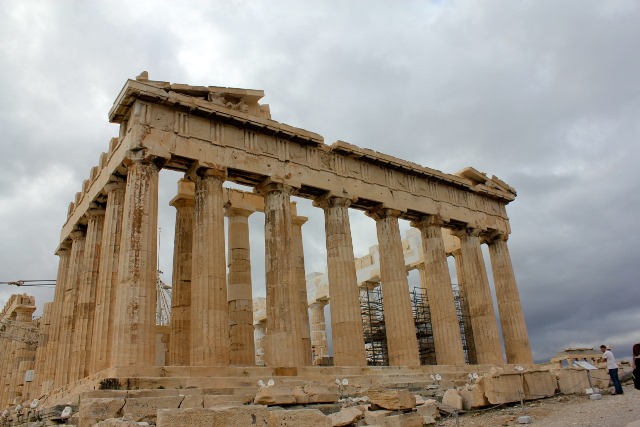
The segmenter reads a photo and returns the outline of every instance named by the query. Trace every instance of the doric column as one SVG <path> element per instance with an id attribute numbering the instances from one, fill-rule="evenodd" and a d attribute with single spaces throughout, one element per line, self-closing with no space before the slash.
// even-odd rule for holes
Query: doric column
<path id="1" fill-rule="evenodd" d="M 154 158 L 142 157 L 143 153 L 131 153 L 128 166 L 119 260 L 118 282 L 114 323 L 114 339 L 112 345 L 111 362 L 112 366 L 128 366 L 132 365 L 153 366 L 155 362 L 155 353 L 157 256 L 158 200 L 158 184 L 159 168 L 154 162 Z"/>
<path id="2" fill-rule="evenodd" d="M 463 335 L 465 340 L 464 344 L 466 348 L 468 363 L 472 365 L 478 363 L 476 353 L 475 344 L 473 336 L 473 329 L 472 325 L 468 299 L 465 292 L 466 288 L 464 278 L 464 272 L 462 266 L 462 255 L 460 249 L 456 249 L 452 254 L 454 257 L 458 282 L 458 297 L 459 299 L 462 328 L 464 329 Z"/>
<path id="3" fill-rule="evenodd" d="M 81 281 L 84 268 L 83 263 L 84 258 L 85 232 L 77 230 L 71 233 L 72 245 L 71 249 L 70 262 L 66 278 L 64 282 L 65 286 L 61 320 L 60 338 L 58 344 L 58 353 L 55 380 L 55 387 L 62 387 L 69 383 L 71 379 L 71 353 L 75 326 L 76 308 L 78 300 L 78 291 Z"/>
<path id="4" fill-rule="evenodd" d="M 104 219 L 96 293 L 95 313 L 92 336 L 91 367 L 90 372 L 95 373 L 111 367 L 111 350 L 114 340 L 115 306 L 118 281 L 118 266 L 122 233 L 122 228 L 126 186 L 126 182 L 110 182 L 104 188 L 107 198 Z"/>
<path id="5" fill-rule="evenodd" d="M 24 397 L 22 393 L 24 387 L 25 371 L 21 370 L 21 364 L 24 369 L 24 362 L 32 361 L 35 354 L 35 348 L 28 344 L 14 339 L 12 343 L 13 349 L 13 358 L 9 360 L 4 360 L 3 363 L 8 363 L 10 369 L 8 373 L 10 378 L 9 395 L 9 400 L 18 403 L 22 402 Z M 32 321 L 33 313 L 36 309 L 34 299 L 25 294 L 18 297 L 23 301 L 13 310 L 16 314 L 15 322 L 19 325 L 32 326 Z"/>
<path id="6" fill-rule="evenodd" d="M 254 327 L 255 345 L 255 357 L 256 365 L 261 366 L 265 366 L 266 364 L 264 359 L 265 351 L 266 320 L 261 322 L 255 323 Z"/>
<path id="7" fill-rule="evenodd" d="M 313 354 L 313 365 L 318 365 L 324 356 L 328 356 L 328 347 L 326 325 L 324 310 L 327 301 L 316 301 L 310 305 L 311 313 L 311 339 Z"/>
<path id="8" fill-rule="evenodd" d="M 35 361 L 37 361 L 37 368 L 35 371 L 35 380 L 31 385 L 32 394 L 37 395 L 42 395 L 41 391 L 43 387 L 43 383 L 46 379 L 46 360 L 51 357 L 51 356 L 48 350 L 49 349 L 52 332 L 51 326 L 53 302 L 46 302 L 43 307 L 42 315 L 40 319 L 40 328 L 41 332 L 36 351 Z"/>
<path id="9" fill-rule="evenodd" d="M 465 291 L 465 299 L 468 300 L 478 364 L 504 364 L 497 324 L 494 311 L 492 298 L 485 266 L 480 244 L 480 229 L 461 228 L 452 232 L 460 239 L 461 259 L 461 266 L 463 274 Z"/>
<path id="10" fill-rule="evenodd" d="M 415 324 L 413 317 L 406 270 L 404 261 L 401 236 L 399 228 L 398 219 L 400 212 L 390 209 L 382 208 L 368 214 L 376 220 L 380 260 L 380 271 L 389 361 L 390 366 L 420 366 Z"/>
<path id="11" fill-rule="evenodd" d="M 62 313 L 65 290 L 65 283 L 67 276 L 69 267 L 71 250 L 67 241 L 58 248 L 56 253 L 59 258 L 59 262 L 56 283 L 56 287 L 52 304 L 51 311 L 50 329 L 49 338 L 46 347 L 47 350 L 40 366 L 42 366 L 41 393 L 46 393 L 54 387 L 56 369 L 58 358 L 59 342 L 61 330 Z"/>
<path id="12" fill-rule="evenodd" d="M 190 177 L 195 183 L 195 205 L 192 262 L 191 307 L 191 366 L 229 365 L 229 326 L 225 255 L 224 216 L 224 207 L 225 203 L 222 185 L 226 177 L 226 170 L 214 168 L 196 168 Z"/>
<path id="13" fill-rule="evenodd" d="M 533 364 L 533 359 L 524 316 L 514 273 L 507 244 L 508 234 L 499 233 L 491 237 L 488 242 L 489 251 L 499 312 L 506 355 L 508 364 Z"/>
<path id="14" fill-rule="evenodd" d="M 436 216 L 430 216 L 424 220 L 411 224 L 419 229 L 421 233 L 424 257 L 424 271 L 421 271 L 421 279 L 424 278 L 424 287 L 428 294 L 437 365 L 464 365 L 465 361 L 456 309 L 441 228 L 444 222 Z"/>
<path id="15" fill-rule="evenodd" d="M 312 365 L 311 337 L 310 332 L 309 312 L 307 296 L 306 279 L 302 230 L 302 226 L 309 218 L 302 216 L 292 215 L 293 243 L 294 250 L 293 253 L 293 260 L 295 272 L 295 276 L 294 283 L 298 290 L 298 297 L 300 318 L 301 338 L 305 365 Z"/>
<path id="16" fill-rule="evenodd" d="M 255 364 L 255 355 L 251 269 L 250 252 L 249 226 L 248 219 L 253 211 L 228 206 L 225 211 L 228 218 L 228 298 L 229 320 L 230 360 L 231 365 L 247 366 Z"/>
<path id="17" fill-rule="evenodd" d="M 356 275 L 355 262 L 348 210 L 351 201 L 347 198 L 337 197 L 323 197 L 314 201 L 315 205 L 323 208 L 325 217 L 325 226 L 329 291 L 333 349 L 335 366 L 367 366 L 361 312 L 360 309 L 359 292 Z"/>
<path id="18" fill-rule="evenodd" d="M 305 365 L 305 358 L 300 326 L 301 318 L 298 296 L 298 289 L 295 285 L 296 281 L 293 256 L 293 231 L 290 202 L 291 187 L 281 183 L 267 182 L 256 189 L 264 196 L 265 228 L 265 257 L 267 330 L 265 350 L 265 361 L 268 366 L 297 367 Z"/>
<path id="19" fill-rule="evenodd" d="M 191 296 L 192 262 L 193 231 L 194 215 L 194 198 L 195 184 L 191 181 L 182 178 L 178 184 L 178 193 L 169 204 L 176 208 L 176 214 L 173 261 L 171 323 L 171 336 L 169 344 L 169 365 L 190 365 L 191 337 Z"/>
<path id="20" fill-rule="evenodd" d="M 88 220 L 83 264 L 85 269 L 81 272 L 81 279 L 78 294 L 78 303 L 76 309 L 76 328 L 74 332 L 71 360 L 71 382 L 89 376 L 89 367 L 91 359 L 93 326 L 95 313 L 95 307 L 97 280 L 99 267 L 102 237 L 105 215 L 105 210 L 98 208 L 92 208 L 87 211 L 86 216 Z"/>

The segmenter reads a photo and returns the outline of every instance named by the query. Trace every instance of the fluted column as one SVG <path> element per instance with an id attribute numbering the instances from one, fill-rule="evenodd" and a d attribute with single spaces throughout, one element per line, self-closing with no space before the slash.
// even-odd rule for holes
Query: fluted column
<path id="1" fill-rule="evenodd" d="M 195 181 L 195 205 L 192 262 L 191 306 L 191 366 L 229 365 L 229 325 L 226 277 L 224 225 L 224 197 L 222 185 L 226 177 L 226 169 L 200 168 L 190 178 Z"/>
<path id="2" fill-rule="evenodd" d="M 326 301 L 316 301 L 310 305 L 311 313 L 311 340 L 314 358 L 313 359 L 313 365 L 318 365 L 324 356 L 328 356 L 328 346 L 325 315 L 324 310 L 326 305 Z"/>
<path id="3" fill-rule="evenodd" d="M 413 317 L 406 269 L 403 256 L 402 243 L 398 221 L 399 212 L 391 209 L 380 209 L 368 214 L 376 220 L 380 260 L 380 271 L 389 361 L 389 366 L 420 366 L 415 324 Z"/>
<path id="4" fill-rule="evenodd" d="M 132 365 L 151 366 L 155 365 L 155 336 L 157 292 L 156 288 L 157 272 L 158 186 L 159 167 L 154 163 L 154 158 L 146 158 L 131 152 L 129 159 L 119 259 L 118 283 L 115 310 L 115 326 L 111 357 L 112 366 L 128 366 Z"/>
<path id="5" fill-rule="evenodd" d="M 51 326 L 52 316 L 53 302 L 46 302 L 43 307 L 42 315 L 40 319 L 40 328 L 41 332 L 36 351 L 35 361 L 37 361 L 37 369 L 35 369 L 35 379 L 31 386 L 31 390 L 32 394 L 40 395 L 43 385 L 43 383 L 46 379 L 46 359 L 50 357 L 49 349 L 52 332 Z"/>
<path id="6" fill-rule="evenodd" d="M 58 345 L 58 353 L 55 379 L 55 386 L 60 387 L 65 386 L 71 379 L 71 354 L 74 334 L 77 302 L 78 302 L 78 291 L 81 281 L 84 268 L 83 263 L 84 257 L 85 233 L 82 231 L 73 231 L 70 236 L 72 240 L 71 254 L 70 262 L 65 281 L 65 288 L 61 319 L 60 339 Z"/>
<path id="7" fill-rule="evenodd" d="M 300 326 L 301 316 L 299 312 L 298 289 L 295 285 L 295 273 L 293 255 L 293 234 L 290 201 L 291 187 L 276 182 L 267 182 L 256 189 L 264 196 L 265 228 L 265 255 L 267 324 L 265 350 L 265 361 L 268 366 L 296 367 L 305 365 L 305 358 Z"/>
<path id="8" fill-rule="evenodd" d="M 478 364 L 477 360 L 475 344 L 473 336 L 473 329 L 472 325 L 468 299 L 466 295 L 466 287 L 464 279 L 464 273 L 462 265 L 462 255 L 460 249 L 456 249 L 452 254 L 454 257 L 458 282 L 458 293 L 460 306 L 460 310 L 462 318 L 461 322 L 464 329 L 464 334 L 468 363 L 471 364 Z"/>
<path id="9" fill-rule="evenodd" d="M 195 184 L 191 181 L 183 179 L 178 182 L 178 193 L 169 204 L 176 208 L 176 216 L 173 261 L 171 323 L 171 336 L 169 344 L 169 365 L 190 365 L 191 337 L 191 298 L 192 258 Z"/>
<path id="10" fill-rule="evenodd" d="M 511 364 L 533 364 L 533 359 L 529 339 L 516 281 L 507 244 L 508 234 L 499 233 L 493 236 L 488 242 L 489 251 L 499 312 L 507 362 Z"/>
<path id="11" fill-rule="evenodd" d="M 460 239 L 461 257 L 461 267 L 463 272 L 465 291 L 465 296 L 468 301 L 475 344 L 477 360 L 478 364 L 504 364 L 500 341 L 487 274 L 480 245 L 480 230 L 476 229 L 462 228 L 452 233 Z"/>
<path id="12" fill-rule="evenodd" d="M 76 327 L 73 339 L 73 348 L 71 356 L 71 382 L 86 377 L 89 373 L 92 349 L 93 327 L 95 312 L 96 291 L 105 214 L 105 210 L 98 208 L 92 208 L 87 211 L 88 222 L 83 263 L 84 267 L 81 278 L 78 296 Z"/>
<path id="13" fill-rule="evenodd" d="M 97 279 L 95 312 L 92 341 L 91 364 L 91 372 L 95 373 L 113 366 L 111 350 L 114 340 L 114 329 L 117 291 L 118 287 L 118 276 L 120 248 L 122 236 L 123 215 L 125 200 L 126 182 L 112 182 L 103 187 L 107 197 L 104 219 L 98 275 Z"/>
<path id="14" fill-rule="evenodd" d="M 13 350 L 13 359 L 2 361 L 9 364 L 10 369 L 9 374 L 10 379 L 9 394 L 9 401 L 14 401 L 18 403 L 22 402 L 22 393 L 24 386 L 25 371 L 21 371 L 21 365 L 25 362 L 32 360 L 35 354 L 35 348 L 26 343 L 15 340 L 12 342 Z M 28 297 L 27 294 L 19 296 L 22 300 L 20 304 L 14 309 L 16 316 L 15 321 L 19 324 L 32 326 L 32 322 L 33 312 L 36 310 L 34 297 Z"/>
<path id="15" fill-rule="evenodd" d="M 293 255 L 293 260 L 295 272 L 295 285 L 298 290 L 298 296 L 300 319 L 301 336 L 303 353 L 305 365 L 312 365 L 312 359 L 311 340 L 309 316 L 309 310 L 307 296 L 306 279 L 304 253 L 302 231 L 302 227 L 309 218 L 302 216 L 292 215 L 293 243 L 294 248 Z"/>
<path id="16" fill-rule="evenodd" d="M 428 295 L 437 365 L 465 365 L 462 343 L 450 276 L 446 256 L 441 227 L 445 223 L 435 216 L 431 216 L 411 225 L 419 229 L 421 233 L 424 257 L 424 271 L 421 271 L 421 276 L 424 275 L 424 285 Z"/>
<path id="17" fill-rule="evenodd" d="M 316 200 L 315 204 L 324 209 L 328 276 L 329 287 L 333 350 L 335 366 L 366 366 L 366 359 L 362 320 L 356 274 L 355 262 L 348 210 L 351 201 L 347 198 L 337 197 L 324 197 Z"/>
<path id="18" fill-rule="evenodd" d="M 252 282 L 251 275 L 249 225 L 248 220 L 253 211 L 228 206 L 225 213 L 228 218 L 228 296 L 229 318 L 230 360 L 231 365 L 255 365 L 255 352 L 253 318 Z"/>
<path id="19" fill-rule="evenodd" d="M 265 347 L 266 325 L 266 321 L 262 321 L 254 324 L 255 350 L 255 355 L 256 365 L 261 366 L 265 366 L 266 364 L 264 359 L 265 353 Z"/>
<path id="20" fill-rule="evenodd" d="M 41 385 L 41 393 L 45 393 L 51 390 L 54 386 L 56 367 L 58 363 L 58 358 L 59 342 L 62 324 L 62 315 L 65 290 L 65 284 L 69 267 L 71 250 L 67 241 L 59 247 L 56 253 L 59 257 L 59 261 L 54 298 L 52 303 L 49 338 L 46 347 L 46 353 L 42 360 L 43 363 Z"/>

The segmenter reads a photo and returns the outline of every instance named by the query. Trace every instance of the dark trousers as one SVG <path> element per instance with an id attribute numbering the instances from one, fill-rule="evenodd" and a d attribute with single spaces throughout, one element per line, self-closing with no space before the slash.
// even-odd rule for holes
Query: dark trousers
<path id="1" fill-rule="evenodd" d="M 615 369 L 609 369 L 609 375 L 612 383 L 615 389 L 616 394 L 623 394 L 623 390 L 618 376 L 618 370 L 617 368 Z"/>

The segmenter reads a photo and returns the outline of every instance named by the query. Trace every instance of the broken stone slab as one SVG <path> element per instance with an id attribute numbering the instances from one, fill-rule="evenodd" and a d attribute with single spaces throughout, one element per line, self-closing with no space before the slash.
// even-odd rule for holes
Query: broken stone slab
<path id="1" fill-rule="evenodd" d="M 416 413 L 406 413 L 404 414 L 390 415 L 385 418 L 383 426 L 386 427 L 422 427 L 424 424 L 424 417 Z"/>
<path id="2" fill-rule="evenodd" d="M 128 398 L 122 410 L 126 414 L 131 414 L 132 420 L 135 421 L 140 421 L 155 422 L 158 409 L 178 408 L 185 396 L 167 396 L 165 397 L 150 397 Z"/>
<path id="3" fill-rule="evenodd" d="M 329 416 L 333 427 L 347 426 L 352 424 L 364 417 L 363 411 L 357 407 L 348 407 L 340 410 L 339 412 L 331 414 Z"/>
<path id="4" fill-rule="evenodd" d="M 428 426 L 431 425 L 435 425 L 437 421 L 436 420 L 435 418 L 429 415 L 424 415 L 423 418 L 423 423 Z"/>
<path id="5" fill-rule="evenodd" d="M 270 414 L 267 407 L 258 405 L 244 405 L 246 406 L 207 408 L 169 409 L 164 409 L 158 410 L 156 425 L 158 427 L 174 427 L 179 426 L 202 427 L 252 426 L 253 427 L 270 427 L 269 418 Z"/>
<path id="6" fill-rule="evenodd" d="M 457 389 L 449 389 L 444 393 L 442 403 L 447 406 L 455 409 L 460 410 L 464 409 L 463 401 L 462 397 Z"/>
<path id="7" fill-rule="evenodd" d="M 416 408 L 416 401 L 414 395 L 405 390 L 396 390 L 377 387 L 369 389 L 368 394 L 371 403 L 377 405 L 382 408 L 390 410 L 404 410 Z"/>
<path id="8" fill-rule="evenodd" d="M 123 420 L 120 418 L 111 418 L 99 422 L 96 424 L 90 424 L 94 427 L 140 427 L 139 423 L 129 420 Z M 81 427 L 84 424 L 80 423 Z"/>
<path id="9" fill-rule="evenodd" d="M 308 403 L 335 403 L 340 399 L 340 395 L 336 386 L 329 388 L 329 387 L 321 385 L 309 384 L 304 385 L 304 392 L 309 398 Z"/>
<path id="10" fill-rule="evenodd" d="M 291 388 L 284 386 L 272 386 L 270 387 L 266 387 L 259 390 L 254 399 L 255 404 L 271 406 L 280 405 L 289 405 L 296 404 L 296 399 Z"/>
<path id="11" fill-rule="evenodd" d="M 423 404 L 416 407 L 417 413 L 423 416 L 429 416 L 435 419 L 440 417 L 439 409 L 438 411 L 437 401 L 433 399 L 427 399 Z"/>
<path id="12" fill-rule="evenodd" d="M 589 384 L 586 370 L 581 370 L 570 368 L 566 368 L 562 369 L 556 369 L 551 372 L 555 374 L 559 391 L 563 394 L 584 394 L 586 389 L 589 388 Z"/>
<path id="13" fill-rule="evenodd" d="M 467 385 L 458 391 L 462 398 L 464 410 L 469 410 L 473 408 L 478 408 L 488 406 L 489 402 L 485 395 L 484 378 L 480 377 L 474 384 Z"/>
<path id="14" fill-rule="evenodd" d="M 522 376 L 519 374 L 502 374 L 498 376 L 489 376 L 484 378 L 485 391 L 485 395 L 490 404 L 498 404 L 515 402 L 519 401 L 523 390 L 523 385 Z"/>
<path id="15" fill-rule="evenodd" d="M 295 386 L 293 389 L 293 394 L 296 400 L 296 403 L 299 404 L 304 405 L 309 403 L 309 396 L 304 392 L 303 388 L 299 386 Z"/>
<path id="16" fill-rule="evenodd" d="M 390 415 L 394 412 L 387 410 L 380 410 L 372 411 L 368 410 L 364 412 L 364 418 L 367 425 L 380 425 L 380 426 L 384 425 L 385 418 Z"/>
<path id="17" fill-rule="evenodd" d="M 331 419 L 318 410 L 314 409 L 301 409 L 299 410 L 278 410 L 269 412 L 269 418 L 268 427 L 332 427 Z M 228 424 L 232 426 L 237 424 Z"/>
<path id="18" fill-rule="evenodd" d="M 97 423 L 104 420 L 118 418 L 122 416 L 122 410 L 125 405 L 125 400 L 122 396 L 118 398 L 96 398 L 82 399 L 79 408 L 79 421 L 81 425 L 92 426 Z"/>
<path id="19" fill-rule="evenodd" d="M 523 374 L 524 380 L 524 397 L 526 400 L 537 399 L 553 396 L 555 394 L 557 387 L 557 379 L 550 371 L 534 371 L 532 372 L 526 372 Z"/>

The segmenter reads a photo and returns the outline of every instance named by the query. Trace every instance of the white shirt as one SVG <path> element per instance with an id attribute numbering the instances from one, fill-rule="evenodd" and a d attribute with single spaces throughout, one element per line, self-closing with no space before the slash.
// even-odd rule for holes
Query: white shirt
<path id="1" fill-rule="evenodd" d="M 615 358 L 613 354 L 610 350 L 606 350 L 603 354 L 602 358 L 606 359 L 607 363 L 607 369 L 617 369 L 618 367 Z"/>

